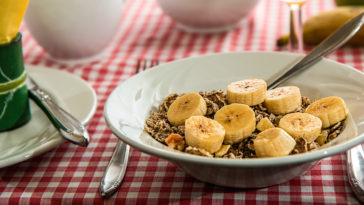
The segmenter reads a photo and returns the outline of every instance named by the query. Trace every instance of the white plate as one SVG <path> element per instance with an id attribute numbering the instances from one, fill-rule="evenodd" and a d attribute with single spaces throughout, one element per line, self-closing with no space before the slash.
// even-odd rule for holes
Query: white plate
<path id="1" fill-rule="evenodd" d="M 181 93 L 201 91 L 210 91 L 216 89 L 226 90 L 226 86 L 231 82 L 248 78 L 258 78 L 267 79 L 280 70 L 303 56 L 285 53 L 257 52 L 241 52 L 239 53 L 223 53 L 190 58 L 163 64 L 134 76 L 124 82 L 113 91 L 106 102 L 104 112 L 105 119 L 112 132 L 125 142 L 143 152 L 172 161 L 189 174 L 201 180 L 220 185 L 246 188 L 251 187 L 263 187 L 284 182 L 305 172 L 319 160 L 326 157 L 343 152 L 356 145 L 364 142 L 364 74 L 348 66 L 326 59 L 319 62 L 298 76 L 287 81 L 285 85 L 295 85 L 300 88 L 302 95 L 307 96 L 313 100 L 332 95 L 340 96 L 344 99 L 351 113 L 346 121 L 345 129 L 337 138 L 329 143 L 327 147 L 307 153 L 273 158 L 246 159 L 242 160 L 208 158 L 184 153 L 172 150 L 158 142 L 143 130 L 145 122 L 151 109 L 156 109 L 165 97 L 172 93 Z"/>
<path id="2" fill-rule="evenodd" d="M 55 147 L 64 142 L 64 140 L 50 123 L 43 111 L 31 100 L 30 101 L 32 119 L 26 124 L 17 129 L 0 133 L 0 168 L 8 166 L 28 159 L 41 154 Z M 40 86 L 44 90 L 62 107 L 71 113 L 84 124 L 87 124 L 95 112 L 97 101 L 95 92 L 89 84 L 80 78 L 67 72 L 39 66 L 33 66 L 27 65 L 26 69 L 28 73 Z"/>

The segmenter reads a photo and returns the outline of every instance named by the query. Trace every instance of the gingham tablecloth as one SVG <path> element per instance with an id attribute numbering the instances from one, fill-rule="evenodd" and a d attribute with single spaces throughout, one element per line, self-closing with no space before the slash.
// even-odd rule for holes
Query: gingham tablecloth
<path id="1" fill-rule="evenodd" d="M 346 174 L 346 159 L 344 153 L 320 161 L 311 171 L 286 183 L 267 188 L 246 190 L 220 187 L 201 182 L 187 175 L 168 161 L 147 155 L 131 148 L 131 154 L 124 181 L 119 191 L 111 198 L 103 201 L 99 194 L 99 184 L 109 160 L 118 141 L 107 127 L 103 117 L 103 106 L 111 91 L 120 83 L 135 74 L 137 59 L 158 59 L 161 63 L 191 56 L 222 52 L 239 51 L 277 51 L 276 39 L 288 31 L 288 11 L 286 6 L 278 0 L 262 0 L 251 15 L 242 21 L 239 27 L 229 33 L 204 35 L 186 33 L 176 28 L 176 24 L 169 17 L 165 16 L 155 0 L 129 0 L 125 6 L 118 32 L 113 41 L 105 52 L 105 57 L 101 60 L 83 65 L 69 67 L 49 61 L 42 49 L 31 36 L 24 24 L 22 28 L 24 57 L 26 64 L 47 66 L 51 69 L 65 70 L 88 81 L 96 91 L 98 99 L 97 110 L 88 127 L 91 138 L 91 142 L 87 148 L 81 148 L 67 142 L 40 156 L 12 166 L 0 169 L 0 204 L 50 204 L 98 204 L 102 203 L 119 204 L 165 204 L 169 203 L 196 204 L 230 204 L 234 202 L 252 204 L 359 204 L 351 191 Z M 327 57 L 362 70 L 364 65 L 364 49 L 345 47 Z M 309 0 L 304 9 L 304 17 L 307 18 L 322 11 L 329 10 L 336 7 L 332 0 Z"/>

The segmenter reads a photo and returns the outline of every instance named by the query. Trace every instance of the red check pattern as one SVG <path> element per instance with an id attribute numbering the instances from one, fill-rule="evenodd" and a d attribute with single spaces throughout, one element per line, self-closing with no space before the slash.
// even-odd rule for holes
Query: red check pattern
<path id="1" fill-rule="evenodd" d="M 135 0 L 126 2 L 119 30 L 102 59 L 88 64 L 70 67 L 55 63 L 47 59 L 45 53 L 32 37 L 25 26 L 22 26 L 24 58 L 26 64 L 47 66 L 51 69 L 62 69 L 81 77 L 90 83 L 96 91 L 99 103 L 95 114 L 88 127 L 92 143 L 86 148 L 77 147 L 67 142 L 40 156 L 12 166 L 0 169 L 0 204 L 150 204 L 267 204 L 359 204 L 351 191 L 346 174 L 345 155 L 341 154 L 322 160 L 309 172 L 286 183 L 266 188 L 245 190 L 220 187 L 201 182 L 185 174 L 168 161 L 156 158 L 132 149 L 130 160 L 124 181 L 119 191 L 112 198 L 105 200 L 101 199 L 99 193 L 99 183 L 118 140 L 112 135 L 103 118 L 103 106 L 108 96 L 117 85 L 134 74 L 138 59 L 157 59 L 162 62 L 211 53 L 238 51 L 277 51 L 276 39 L 288 32 L 288 11 L 286 6 L 278 0 L 262 0 L 251 15 L 242 21 L 239 27 L 229 33 L 219 34 L 188 34 L 176 28 L 176 23 L 164 14 L 155 0 Z M 364 49 L 345 47 L 327 57 L 362 70 L 364 65 Z M 304 9 L 304 16 L 307 18 L 322 11 L 329 10 L 335 7 L 333 0 L 309 0 Z"/>

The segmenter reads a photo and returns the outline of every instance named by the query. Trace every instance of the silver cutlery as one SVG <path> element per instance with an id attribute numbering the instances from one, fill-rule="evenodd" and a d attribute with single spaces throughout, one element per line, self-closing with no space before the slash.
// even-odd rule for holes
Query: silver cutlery
<path id="1" fill-rule="evenodd" d="M 102 180 L 100 186 L 100 193 L 103 198 L 108 198 L 110 197 L 117 191 L 121 184 L 125 175 L 125 172 L 127 167 L 130 150 L 130 149 L 129 145 L 128 145 L 123 142 L 119 140 L 119 141 L 116 148 L 106 169 Z"/>
<path id="2" fill-rule="evenodd" d="M 364 22 L 364 13 L 360 14 L 348 22 L 316 47 L 308 54 L 303 58 L 292 66 L 286 68 L 282 70 L 266 81 L 269 89 L 275 88 L 285 81 L 295 75 L 296 75 L 322 59 L 322 57 L 330 53 L 338 48 L 347 42 L 351 37 L 355 35 L 357 31 L 361 28 Z M 359 145 L 347 151 L 347 172 L 349 180 L 351 186 L 353 191 L 359 200 L 364 203 L 364 151 L 362 145 Z"/>
<path id="3" fill-rule="evenodd" d="M 288 79 L 297 74 L 305 70 L 322 59 L 322 57 L 329 54 L 344 44 L 359 31 L 363 23 L 363 19 L 364 13 L 362 13 L 354 18 L 348 22 L 334 33 L 327 38 L 317 46 L 308 54 L 303 58 L 293 65 L 284 69 L 280 71 L 267 80 L 268 88 L 269 89 L 275 88 Z"/>
<path id="4" fill-rule="evenodd" d="M 89 140 L 89 136 L 87 131 L 80 121 L 78 120 L 69 113 L 55 103 L 38 85 L 28 74 L 27 79 L 27 85 L 30 98 L 34 100 L 34 101 L 44 112 L 51 122 L 55 127 L 58 131 L 62 137 L 74 144 L 85 147 L 88 146 Z"/>
<path id="5" fill-rule="evenodd" d="M 350 184 L 355 194 L 359 200 L 363 203 L 364 203 L 364 150 L 363 145 L 359 145 L 347 151 L 347 170 L 349 181 Z"/>
<path id="6" fill-rule="evenodd" d="M 108 198 L 112 196 L 119 188 L 123 180 L 125 173 L 127 167 L 130 149 L 129 145 L 128 145 L 123 142 L 119 140 L 118 144 L 115 149 L 110 161 L 106 169 L 102 180 L 100 184 L 100 195 L 104 198 Z M 148 60 L 138 60 L 137 63 L 136 70 L 135 74 L 145 70 L 149 67 L 155 66 L 159 64 L 159 60 L 152 60 L 148 66 Z"/>

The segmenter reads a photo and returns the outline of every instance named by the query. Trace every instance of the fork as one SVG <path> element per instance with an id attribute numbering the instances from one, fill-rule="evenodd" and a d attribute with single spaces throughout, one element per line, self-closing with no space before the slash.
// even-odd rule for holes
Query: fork
<path id="1" fill-rule="evenodd" d="M 129 145 L 126 144 L 120 140 L 119 140 L 118 144 L 115 149 L 112 156 L 110 161 L 106 169 L 102 180 L 100 184 L 100 195 L 104 198 L 108 198 L 112 196 L 116 192 L 120 186 L 125 175 L 125 172 L 127 167 L 130 149 Z M 149 67 L 150 68 L 159 64 L 159 60 L 151 60 L 148 67 L 148 60 L 138 60 L 137 63 L 136 70 L 135 74 L 145 70 Z"/>
<path id="2" fill-rule="evenodd" d="M 137 64 L 135 75 L 136 74 L 140 72 L 140 69 L 144 70 L 143 71 L 147 69 L 148 65 L 147 66 L 148 62 L 147 60 L 139 60 L 138 59 Z M 152 67 L 155 66 L 159 64 L 159 61 L 157 60 L 151 60 L 150 62 L 150 66 L 148 67 Z M 142 65 L 143 63 L 143 67 Z"/>

